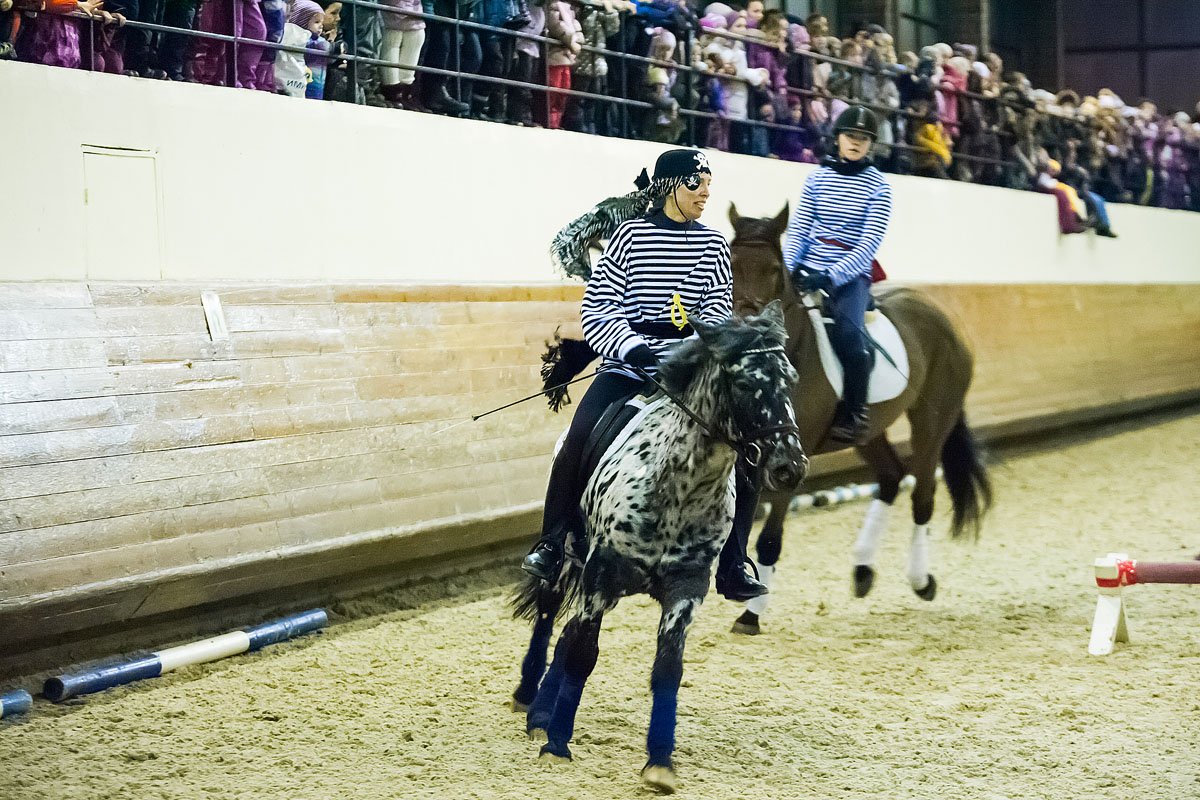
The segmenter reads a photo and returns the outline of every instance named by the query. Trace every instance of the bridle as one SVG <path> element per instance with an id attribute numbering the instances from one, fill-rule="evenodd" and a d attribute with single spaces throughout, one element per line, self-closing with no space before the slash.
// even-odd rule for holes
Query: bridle
<path id="1" fill-rule="evenodd" d="M 656 377 L 637 367 L 640 375 L 654 385 L 710 437 L 730 447 L 751 467 L 759 466 L 763 456 L 763 442 L 770 436 L 781 433 L 790 433 L 799 437 L 800 433 L 799 427 L 794 423 L 784 423 L 757 428 L 748 434 L 743 434 L 739 439 L 732 439 L 706 422 L 681 399 L 665 387 Z M 781 344 L 769 347 L 746 349 L 739 358 L 751 355 L 778 352 L 787 355 L 786 350 Z"/>

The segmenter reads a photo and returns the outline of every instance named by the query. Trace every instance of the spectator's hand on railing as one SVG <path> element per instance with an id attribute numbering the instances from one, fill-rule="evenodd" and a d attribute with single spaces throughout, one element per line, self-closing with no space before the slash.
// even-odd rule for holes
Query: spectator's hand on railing
<path id="1" fill-rule="evenodd" d="M 99 12 L 103 5 L 103 0 L 80 0 L 76 4 L 76 10 L 91 18 L 99 18 Z"/>

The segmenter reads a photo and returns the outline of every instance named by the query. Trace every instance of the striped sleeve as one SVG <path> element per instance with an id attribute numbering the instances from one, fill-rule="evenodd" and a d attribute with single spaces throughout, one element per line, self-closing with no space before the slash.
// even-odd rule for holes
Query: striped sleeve
<path id="1" fill-rule="evenodd" d="M 783 246 L 784 263 L 789 270 L 794 270 L 803 260 L 808 249 L 809 237 L 813 222 L 813 210 L 815 202 L 815 183 L 819 172 L 813 172 L 805 182 L 800 199 L 786 229 Z"/>
<path id="2" fill-rule="evenodd" d="M 885 182 L 881 182 L 880 189 L 869 199 L 862 235 L 856 246 L 828 270 L 834 286 L 841 286 L 858 277 L 870 274 L 872 262 L 882 242 L 889 222 L 892 204 L 891 187 Z"/>
<path id="3" fill-rule="evenodd" d="M 628 259 L 632 227 L 630 223 L 624 223 L 615 232 L 587 283 L 581 309 L 582 324 L 586 341 L 598 353 L 609 358 L 621 359 L 633 348 L 647 342 L 630 328 L 623 304 L 626 290 Z"/>
<path id="4" fill-rule="evenodd" d="M 732 299 L 732 288 L 733 280 L 731 267 L 730 248 L 727 240 L 721 235 L 715 248 L 710 248 L 711 256 L 706 255 L 706 260 L 712 263 L 712 278 L 696 313 L 701 321 L 711 324 L 725 321 L 731 317 L 733 312 Z"/>

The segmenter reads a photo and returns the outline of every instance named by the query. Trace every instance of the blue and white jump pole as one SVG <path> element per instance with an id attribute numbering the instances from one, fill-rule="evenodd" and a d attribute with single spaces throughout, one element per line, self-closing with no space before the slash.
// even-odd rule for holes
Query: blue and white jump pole
<path id="1" fill-rule="evenodd" d="M 329 623 L 324 609 L 313 609 L 242 631 L 236 631 L 196 642 L 155 652 L 148 655 L 95 666 L 85 671 L 53 677 L 45 681 L 42 695 L 54 702 L 61 702 L 72 697 L 93 693 L 146 678 L 152 678 L 185 666 L 209 662 L 252 651 L 323 628 Z"/>
<path id="2" fill-rule="evenodd" d="M 29 710 L 32 704 L 32 697 L 27 691 L 21 690 L 15 690 L 0 695 L 0 719 L 22 713 Z"/>

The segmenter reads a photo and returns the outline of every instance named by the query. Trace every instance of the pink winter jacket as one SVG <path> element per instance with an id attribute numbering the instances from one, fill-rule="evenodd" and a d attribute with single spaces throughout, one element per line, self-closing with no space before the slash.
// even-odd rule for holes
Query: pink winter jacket
<path id="1" fill-rule="evenodd" d="M 578 55 L 572 52 L 569 45 L 573 42 L 581 46 L 585 43 L 581 24 L 580 24 L 571 5 L 563 0 L 552 0 L 546 4 L 546 20 L 547 36 L 563 44 L 549 46 L 547 56 L 548 66 L 574 66 Z"/>
<path id="2" fill-rule="evenodd" d="M 400 31 L 411 31 L 424 30 L 426 26 L 425 20 L 419 17 L 385 12 L 382 14 L 384 27 L 389 30 Z M 421 0 L 378 0 L 379 4 L 391 6 L 400 10 L 421 13 L 422 9 Z"/>

